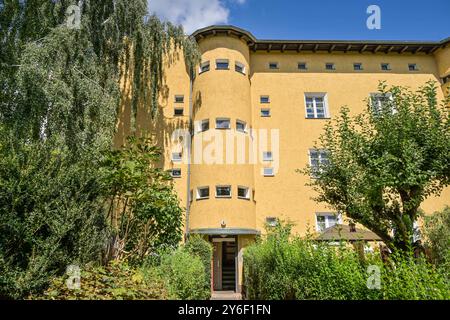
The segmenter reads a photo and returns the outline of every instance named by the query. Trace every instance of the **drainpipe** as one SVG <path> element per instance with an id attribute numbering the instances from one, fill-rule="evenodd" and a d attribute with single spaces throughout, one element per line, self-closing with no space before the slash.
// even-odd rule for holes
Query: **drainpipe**
<path id="1" fill-rule="evenodd" d="M 194 75 L 193 70 L 191 68 L 190 73 L 189 103 L 189 121 L 188 125 L 189 135 L 189 140 L 187 143 L 187 162 L 188 160 L 187 167 L 187 195 L 186 200 L 187 198 L 186 209 L 186 219 L 185 226 L 186 224 L 185 236 L 185 240 L 187 240 L 189 236 L 189 228 L 190 230 L 189 223 L 190 212 L 191 198 L 190 188 L 191 172 L 191 148 L 193 131 L 192 130 L 193 126 L 192 122 L 193 114 L 193 79 Z"/>

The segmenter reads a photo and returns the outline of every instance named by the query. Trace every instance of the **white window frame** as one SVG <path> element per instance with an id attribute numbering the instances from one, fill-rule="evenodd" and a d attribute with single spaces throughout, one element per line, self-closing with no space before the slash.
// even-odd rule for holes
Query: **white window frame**
<path id="1" fill-rule="evenodd" d="M 183 116 L 184 116 L 184 107 L 174 107 L 174 116 L 178 117 Z M 176 114 L 178 113 L 175 111 L 180 111 L 181 109 L 181 114 Z"/>
<path id="2" fill-rule="evenodd" d="M 315 92 L 309 92 L 304 94 L 305 117 L 307 119 L 329 119 L 330 115 L 328 103 L 328 94 L 323 92 L 319 92 L 313 93 Z M 323 99 L 324 109 L 324 118 L 318 118 L 317 115 L 317 109 L 316 100 L 317 98 L 321 98 Z M 314 117 L 312 118 L 308 117 L 308 112 L 307 99 L 312 97 L 313 101 L 313 113 Z"/>
<path id="3" fill-rule="evenodd" d="M 196 132 L 199 133 L 208 131 L 210 128 L 210 123 L 209 119 L 204 119 L 202 120 L 197 122 L 197 128 Z M 203 125 L 205 124 L 208 123 L 208 128 L 207 130 L 203 130 Z"/>
<path id="4" fill-rule="evenodd" d="M 196 200 L 198 200 L 209 199 L 210 195 L 210 190 L 209 186 L 200 186 L 202 187 L 197 187 L 196 192 Z M 207 189 L 208 191 L 208 196 L 203 196 L 203 198 L 200 194 L 200 190 L 205 190 Z"/>
<path id="5" fill-rule="evenodd" d="M 229 70 L 230 68 L 230 63 L 229 59 L 217 59 L 215 60 L 216 66 L 216 70 Z M 226 62 L 227 66 L 226 68 L 220 67 L 217 66 L 220 64 L 225 64 Z"/>
<path id="6" fill-rule="evenodd" d="M 232 196 L 232 190 L 231 185 L 216 185 L 215 188 L 215 197 L 218 198 L 231 198 Z M 228 188 L 230 192 L 229 191 L 229 195 L 218 195 L 217 193 L 217 189 L 219 188 Z"/>
<path id="7" fill-rule="evenodd" d="M 231 122 L 230 118 L 222 117 L 218 117 L 220 118 L 216 118 L 215 124 L 215 128 L 219 130 L 226 130 L 231 129 Z M 218 121 L 228 121 L 228 127 L 218 127 Z"/>
<path id="8" fill-rule="evenodd" d="M 172 178 L 181 178 L 182 174 L 182 172 L 181 168 L 173 168 L 172 170 L 171 168 L 170 174 Z M 178 171 L 181 173 L 178 175 L 174 175 L 174 171 Z"/>
<path id="9" fill-rule="evenodd" d="M 269 61 L 268 66 L 270 70 L 275 70 L 279 69 L 279 63 L 277 62 L 270 62 Z M 275 65 L 274 69 L 273 67 L 272 69 L 271 65 Z"/>
<path id="10" fill-rule="evenodd" d="M 181 162 L 182 160 L 182 152 L 172 152 L 171 157 L 172 162 Z M 179 156 L 176 156 L 177 155 Z"/>
<path id="11" fill-rule="evenodd" d="M 178 94 L 174 96 L 174 103 L 184 103 L 184 95 L 180 94 Z M 180 101 L 176 99 L 181 98 L 181 101 Z"/>
<path id="12" fill-rule="evenodd" d="M 260 111 L 260 116 L 263 117 L 271 117 L 271 109 L 269 108 L 261 108 Z M 265 115 L 262 113 L 264 112 L 267 111 L 268 113 L 269 114 Z"/>
<path id="13" fill-rule="evenodd" d="M 362 71 L 364 70 L 363 65 L 362 63 L 358 62 L 354 63 L 353 62 L 353 67 L 354 71 Z M 356 67 L 358 64 L 360 68 L 358 69 L 356 69 Z"/>
<path id="14" fill-rule="evenodd" d="M 246 68 L 244 64 L 240 62 L 236 61 L 235 62 L 235 71 L 244 75 L 246 74 Z M 242 71 L 240 71 L 237 69 L 238 67 L 241 68 Z"/>
<path id="15" fill-rule="evenodd" d="M 316 231 L 321 232 L 322 232 L 328 228 L 338 224 L 342 224 L 342 215 L 338 213 L 328 212 L 316 212 L 315 215 Z M 324 217 L 325 217 L 325 225 L 323 229 L 320 228 L 318 218 L 319 216 Z M 334 221 L 335 219 L 335 224 L 331 225 L 330 221 L 332 216 Z"/>
<path id="16" fill-rule="evenodd" d="M 238 186 L 237 189 L 238 189 L 237 191 L 238 199 L 240 199 L 249 200 L 250 198 L 250 188 L 245 186 Z M 239 196 L 239 191 L 240 189 L 244 189 L 245 190 L 245 194 L 247 195 L 244 196 Z"/>
<path id="17" fill-rule="evenodd" d="M 306 62 L 298 62 L 297 67 L 298 70 L 304 71 L 308 70 L 308 66 Z M 300 65 L 304 65 L 305 67 L 304 69 L 300 68 Z"/>
<path id="18" fill-rule="evenodd" d="M 390 92 L 384 94 L 379 92 L 374 92 L 376 93 L 370 93 L 370 100 L 371 112 L 375 112 L 375 114 L 379 114 L 381 112 L 382 108 L 381 100 L 378 98 L 383 97 L 384 97 L 390 100 L 391 101 L 393 101 L 393 97 L 391 93 L 388 93 Z M 392 111 L 393 115 L 394 114 L 398 111 L 394 108 Z M 374 99 L 378 99 L 376 100 L 377 104 L 375 109 Z"/>
<path id="19" fill-rule="evenodd" d="M 390 63 L 381 63 L 380 66 L 381 71 L 391 71 L 392 69 Z M 387 69 L 383 69 L 384 64 L 385 65 L 387 66 Z"/>
<path id="20" fill-rule="evenodd" d="M 309 149 L 308 152 L 309 164 L 311 168 L 312 176 L 310 177 L 315 178 L 317 178 L 317 175 L 313 172 L 317 170 L 317 173 L 321 172 L 320 171 L 320 165 L 323 164 L 325 157 L 323 157 L 323 154 L 328 154 L 328 151 L 325 149 Z M 313 152 L 317 152 L 318 154 L 319 167 L 317 168 L 312 164 L 312 160 L 311 153 Z M 329 162 L 329 158 L 327 157 L 326 158 Z"/>
<path id="21" fill-rule="evenodd" d="M 247 131 L 247 123 L 245 121 L 237 119 L 236 122 L 236 131 L 239 132 L 246 133 Z M 241 130 L 242 129 L 238 129 L 238 124 L 241 124 L 245 127 Z"/>
<path id="22" fill-rule="evenodd" d="M 200 62 L 199 70 L 199 74 L 203 74 L 202 73 L 210 71 L 210 61 L 208 60 L 209 61 L 205 61 L 201 63 Z M 202 69 L 205 67 L 207 67 L 207 69 L 205 70 Z"/>
<path id="23" fill-rule="evenodd" d="M 262 158 L 263 161 L 269 161 L 267 162 L 273 161 L 273 155 L 272 151 L 264 151 L 262 156 L 263 160 Z"/>
<path id="24" fill-rule="evenodd" d="M 271 177 L 275 176 L 274 169 L 273 167 L 263 167 L 262 170 L 262 175 L 266 177 Z M 269 172 L 265 170 L 270 170 Z"/>
<path id="25" fill-rule="evenodd" d="M 325 65 L 325 70 L 329 71 L 333 71 L 337 69 L 336 68 L 335 63 L 331 62 L 326 62 Z M 328 65 L 331 65 L 331 69 L 328 68 Z"/>

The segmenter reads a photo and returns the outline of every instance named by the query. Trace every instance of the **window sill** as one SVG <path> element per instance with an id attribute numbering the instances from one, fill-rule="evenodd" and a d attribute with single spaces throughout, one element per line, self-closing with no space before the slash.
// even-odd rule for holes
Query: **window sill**
<path id="1" fill-rule="evenodd" d="M 199 198 L 196 198 L 197 201 L 206 200 L 210 198 L 208 197 L 203 197 Z"/>
<path id="2" fill-rule="evenodd" d="M 305 119 L 310 120 L 327 120 L 331 119 L 331 117 L 317 118 L 316 116 L 315 118 L 305 117 Z"/>
<path id="3" fill-rule="evenodd" d="M 251 199 L 248 197 L 238 197 L 238 199 L 245 200 L 249 201 Z"/>
<path id="4" fill-rule="evenodd" d="M 221 199 L 230 199 L 233 197 L 231 196 L 217 196 L 214 198 Z"/>

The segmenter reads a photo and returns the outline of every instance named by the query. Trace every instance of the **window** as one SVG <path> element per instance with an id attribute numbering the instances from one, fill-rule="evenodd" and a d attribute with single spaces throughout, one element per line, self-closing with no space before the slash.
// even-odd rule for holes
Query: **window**
<path id="1" fill-rule="evenodd" d="M 329 117 L 327 104 L 326 98 L 326 94 L 305 94 L 306 113 L 306 117 L 309 118 L 327 118 Z"/>
<path id="2" fill-rule="evenodd" d="M 246 126 L 246 122 L 240 120 L 236 120 L 236 130 L 240 132 L 246 132 L 247 127 Z"/>
<path id="3" fill-rule="evenodd" d="M 417 64 L 413 63 L 409 63 L 411 64 L 408 64 L 408 67 L 409 71 L 418 71 L 418 69 Z"/>
<path id="4" fill-rule="evenodd" d="M 271 167 L 264 167 L 263 170 L 263 176 L 269 177 L 274 176 L 274 169 Z"/>
<path id="5" fill-rule="evenodd" d="M 199 73 L 201 73 L 206 72 L 210 70 L 210 63 L 209 61 L 205 61 L 200 64 L 200 68 Z"/>
<path id="6" fill-rule="evenodd" d="M 266 224 L 271 227 L 274 227 L 278 225 L 278 219 L 275 217 L 266 217 Z"/>
<path id="7" fill-rule="evenodd" d="M 216 69 L 219 70 L 228 70 L 229 68 L 229 60 L 227 59 L 217 59 L 216 62 Z"/>
<path id="8" fill-rule="evenodd" d="M 205 199 L 209 198 L 209 187 L 207 186 L 203 186 L 205 187 L 198 187 L 197 190 L 197 200 L 204 199 Z"/>
<path id="9" fill-rule="evenodd" d="M 372 113 L 380 115 L 384 107 L 385 108 L 389 106 L 389 105 L 392 101 L 392 95 L 389 93 L 384 93 L 386 94 L 380 93 L 371 93 L 370 98 L 371 105 L 372 109 Z M 393 108 L 392 113 L 396 112 L 395 108 Z"/>
<path id="10" fill-rule="evenodd" d="M 334 63 L 326 63 L 325 66 L 326 70 L 335 70 L 335 66 Z"/>
<path id="11" fill-rule="evenodd" d="M 307 70 L 307 64 L 304 62 L 299 62 L 298 65 L 298 69 L 301 70 Z"/>
<path id="12" fill-rule="evenodd" d="M 184 103 L 184 95 L 175 95 L 175 103 Z"/>
<path id="13" fill-rule="evenodd" d="M 249 188 L 247 187 L 242 186 L 238 186 L 238 198 L 241 199 L 250 199 L 250 197 Z"/>
<path id="14" fill-rule="evenodd" d="M 198 124 L 197 132 L 204 132 L 208 130 L 209 130 L 209 119 L 205 119 L 201 121 Z"/>
<path id="15" fill-rule="evenodd" d="M 180 162 L 182 159 L 182 153 L 180 152 L 173 152 L 172 155 L 172 161 L 175 162 Z"/>
<path id="16" fill-rule="evenodd" d="M 269 62 L 269 69 L 279 69 L 279 66 L 278 62 Z"/>
<path id="17" fill-rule="evenodd" d="M 316 213 L 316 227 L 317 231 L 322 232 L 326 229 L 341 223 L 341 216 L 334 213 Z"/>
<path id="18" fill-rule="evenodd" d="M 273 156 L 271 151 L 266 151 L 268 152 L 263 152 L 263 161 L 271 161 L 273 160 Z"/>
<path id="19" fill-rule="evenodd" d="M 260 95 L 260 102 L 261 104 L 265 104 L 270 103 L 270 97 L 266 95 L 262 95 L 261 97 Z"/>
<path id="20" fill-rule="evenodd" d="M 328 150 L 323 150 L 311 149 L 309 152 L 309 158 L 310 164 L 312 171 L 312 178 L 316 178 L 317 176 L 321 171 L 323 166 L 325 166 L 329 164 Z"/>
<path id="21" fill-rule="evenodd" d="M 189 195 L 189 202 L 192 202 L 193 200 L 193 191 L 191 188 Z"/>
<path id="22" fill-rule="evenodd" d="M 245 74 L 245 68 L 244 64 L 243 64 L 239 62 L 235 62 L 235 71 L 240 73 Z"/>
<path id="23" fill-rule="evenodd" d="M 217 118 L 216 121 L 216 129 L 230 129 L 230 119 L 228 118 Z"/>
<path id="24" fill-rule="evenodd" d="M 171 176 L 174 178 L 180 178 L 181 176 L 181 169 L 177 168 L 176 169 L 172 169 L 171 172 Z"/>
<path id="25" fill-rule="evenodd" d="M 261 117 L 269 117 L 271 116 L 270 109 L 266 108 L 262 108 L 264 109 L 261 109 Z"/>
<path id="26" fill-rule="evenodd" d="M 363 70 L 362 63 L 354 63 L 353 66 L 355 71 L 359 71 Z"/>
<path id="27" fill-rule="evenodd" d="M 174 108 L 174 116 L 183 116 L 184 112 L 184 108 L 176 107 L 178 108 Z"/>
<path id="28" fill-rule="evenodd" d="M 381 63 L 381 70 L 386 71 L 392 70 L 391 69 L 390 64 L 388 63 Z"/>
<path id="29" fill-rule="evenodd" d="M 230 198 L 231 196 L 231 186 L 229 185 L 225 185 L 221 186 L 216 186 L 216 197 L 219 198 Z"/>

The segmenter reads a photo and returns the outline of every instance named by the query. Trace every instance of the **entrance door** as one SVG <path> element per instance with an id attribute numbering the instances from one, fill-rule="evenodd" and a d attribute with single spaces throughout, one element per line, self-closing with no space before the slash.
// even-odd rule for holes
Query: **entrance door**
<path id="1" fill-rule="evenodd" d="M 236 263 L 237 247 L 237 243 L 235 238 L 213 238 L 212 241 L 214 245 L 213 266 L 213 289 L 216 291 L 224 290 L 229 291 L 236 291 Z"/>

